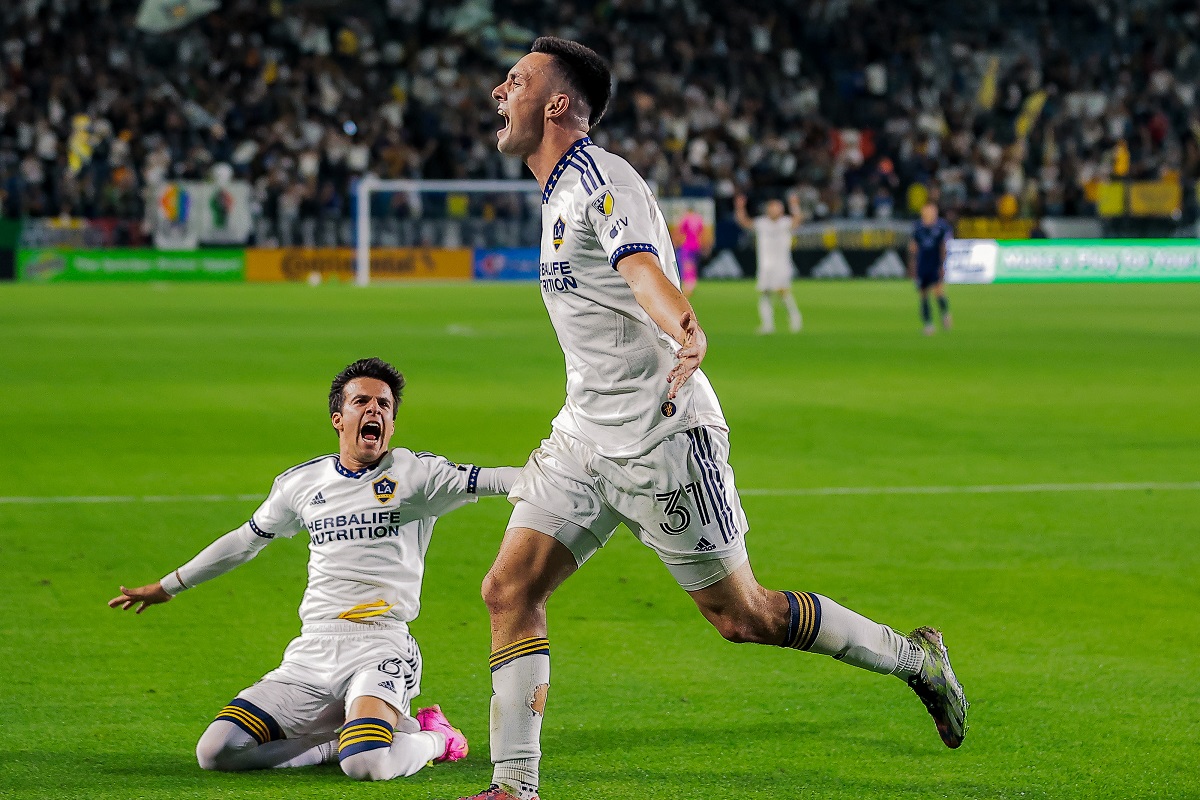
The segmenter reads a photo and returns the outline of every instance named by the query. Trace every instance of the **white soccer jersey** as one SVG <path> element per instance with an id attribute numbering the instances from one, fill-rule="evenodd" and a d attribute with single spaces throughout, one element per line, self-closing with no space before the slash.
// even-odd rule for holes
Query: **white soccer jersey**
<path id="1" fill-rule="evenodd" d="M 566 401 L 552 425 L 567 434 L 579 438 L 605 457 L 622 458 L 643 454 L 672 433 L 704 424 L 727 429 L 716 395 L 703 372 L 697 370 L 672 402 L 667 400 L 669 385 L 665 377 L 675 363 L 674 354 L 680 347 L 643 310 L 616 266 L 624 256 L 644 251 L 656 255 L 667 278 L 678 287 L 678 269 L 669 230 L 651 190 L 628 162 L 582 138 L 567 151 L 552 172 L 542 195 L 541 292 L 566 361 Z"/>
<path id="2" fill-rule="evenodd" d="M 794 224 L 792 217 L 786 215 L 774 220 L 766 216 L 757 217 L 753 221 L 756 249 L 758 275 L 757 284 L 759 289 L 780 289 L 789 287 L 792 281 L 794 267 L 791 254 Z"/>
<path id="3" fill-rule="evenodd" d="M 477 499 L 480 467 L 457 465 L 440 456 L 397 448 L 390 451 L 375 467 L 354 473 L 343 467 L 337 455 L 322 456 L 278 475 L 267 498 L 246 524 L 261 538 L 290 537 L 304 530 L 309 536 L 308 584 L 298 613 L 305 624 L 339 619 L 411 621 L 418 616 L 425 556 L 437 517 Z"/>

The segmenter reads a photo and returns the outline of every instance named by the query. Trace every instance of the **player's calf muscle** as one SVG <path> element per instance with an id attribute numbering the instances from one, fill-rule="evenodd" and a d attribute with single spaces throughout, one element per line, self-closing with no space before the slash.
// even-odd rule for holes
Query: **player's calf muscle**
<path id="1" fill-rule="evenodd" d="M 753 599 L 745 598 L 738 602 L 712 606 L 700 605 L 702 613 L 721 635 L 730 642 L 739 643 L 778 644 L 784 637 L 787 625 L 787 601 L 782 593 L 759 588 L 761 594 Z"/>

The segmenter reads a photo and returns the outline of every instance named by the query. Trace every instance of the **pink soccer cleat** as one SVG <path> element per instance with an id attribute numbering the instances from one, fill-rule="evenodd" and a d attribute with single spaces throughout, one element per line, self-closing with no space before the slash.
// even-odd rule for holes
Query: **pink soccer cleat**
<path id="1" fill-rule="evenodd" d="M 517 800 L 516 796 L 495 784 L 492 784 L 487 790 L 469 797 L 464 797 L 458 799 L 460 800 Z M 532 800 L 538 800 L 537 795 Z"/>
<path id="2" fill-rule="evenodd" d="M 457 761 L 467 756 L 469 751 L 468 742 L 464 734 L 458 729 L 452 726 L 438 705 L 418 710 L 416 717 L 422 731 L 430 731 L 442 733 L 446 740 L 446 749 L 442 755 L 434 759 L 434 763 L 452 762 Z"/>

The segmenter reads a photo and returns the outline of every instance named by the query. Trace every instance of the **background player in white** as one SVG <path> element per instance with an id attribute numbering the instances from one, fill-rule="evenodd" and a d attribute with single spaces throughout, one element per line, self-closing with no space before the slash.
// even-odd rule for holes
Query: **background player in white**
<path id="1" fill-rule="evenodd" d="M 309 537 L 309 580 L 300 609 L 302 632 L 287 648 L 281 665 L 233 699 L 204 732 L 197 746 L 197 759 L 204 769 L 237 770 L 314 765 L 338 759 L 345 774 L 360 780 L 382 780 L 413 774 L 430 761 L 456 761 L 467 754 L 467 741 L 435 705 L 410 716 L 410 701 L 420 693 L 421 654 L 407 626 L 418 615 L 425 556 L 436 518 L 483 495 L 505 494 L 519 471 L 515 468 L 483 468 L 456 464 L 436 455 L 389 447 L 405 378 L 390 364 L 375 358 L 355 361 L 334 378 L 329 397 L 330 420 L 339 437 L 339 453 L 312 460 L 278 475 L 266 500 L 244 525 L 222 537 L 159 582 L 133 589 L 123 587 L 109 607 L 142 611 L 252 559 L 276 536 L 290 537 L 303 530 Z"/>
<path id="2" fill-rule="evenodd" d="M 747 527 L 728 462 L 727 427 L 711 386 L 699 367 L 706 351 L 706 337 L 680 288 L 669 232 L 651 191 L 626 161 L 592 144 L 586 134 L 608 106 L 611 79 L 608 67 L 594 52 L 576 43 L 543 36 L 492 93 L 506 126 L 497 133 L 500 152 L 521 157 L 543 187 L 542 295 L 566 360 L 566 400 L 549 437 L 533 454 L 509 494 L 515 506 L 498 555 L 482 586 L 492 625 L 491 757 L 494 763 L 493 784 L 474 800 L 527 800 L 537 795 L 541 724 L 550 682 L 546 603 L 553 592 L 624 523 L 651 548 L 718 631 L 730 641 L 770 644 L 827 654 L 859 667 L 904 678 L 926 703 L 947 746 L 958 747 L 964 734 L 966 704 L 938 632 L 924 627 L 905 637 L 813 592 L 770 591 L 757 584 L 743 544 Z"/>
<path id="3" fill-rule="evenodd" d="M 789 318 L 789 330 L 794 333 L 802 329 L 802 317 L 792 292 L 794 266 L 791 253 L 794 232 L 803 223 L 803 214 L 798 197 L 793 194 L 788 196 L 789 214 L 784 216 L 784 203 L 777 199 L 769 199 L 765 206 L 765 215 L 752 218 L 748 215 L 746 197 L 739 193 L 735 198 L 735 218 L 739 226 L 754 234 L 757 260 L 756 287 L 759 293 L 758 307 L 760 318 L 759 334 L 769 334 L 775 331 L 774 312 L 771 295 L 775 294 L 783 305 Z"/>

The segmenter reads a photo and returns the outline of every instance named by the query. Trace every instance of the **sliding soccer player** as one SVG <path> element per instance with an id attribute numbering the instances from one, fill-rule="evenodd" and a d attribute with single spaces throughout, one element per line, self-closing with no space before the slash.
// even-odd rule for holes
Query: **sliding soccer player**
<path id="1" fill-rule="evenodd" d="M 431 761 L 456 761 L 467 754 L 467 741 L 435 705 L 410 715 L 411 701 L 419 694 L 423 659 L 407 625 L 418 616 L 425 557 L 436 518 L 483 496 L 506 494 L 519 470 L 458 465 L 436 455 L 389 447 L 405 378 L 390 364 L 375 358 L 355 361 L 335 377 L 329 395 L 330 420 L 339 437 L 339 452 L 309 461 L 278 475 L 266 500 L 244 525 L 216 540 L 190 561 L 153 584 L 122 591 L 108 606 L 141 612 L 251 560 L 277 536 L 290 537 L 303 531 L 309 538 L 308 584 L 300 606 L 301 634 L 288 645 L 281 665 L 238 694 L 217 716 L 198 741 L 197 758 L 202 768 L 229 771 L 313 765 L 338 760 L 344 773 L 359 780 L 384 780 L 413 774 Z"/>
<path id="2" fill-rule="evenodd" d="M 521 157 L 542 186 L 541 294 L 567 361 L 566 400 L 548 439 L 534 452 L 509 494 L 515 506 L 498 555 L 482 586 L 492 625 L 491 757 L 494 763 L 492 785 L 473 800 L 531 800 L 538 795 L 541 731 L 550 682 L 550 649 L 545 606 L 551 594 L 609 539 L 622 521 L 653 550 L 710 623 L 729 641 L 762 643 L 830 655 L 850 665 L 902 679 L 924 700 L 946 745 L 959 747 L 965 731 L 966 703 L 938 631 L 927 627 L 902 635 L 813 592 L 767 590 L 755 580 L 744 539 L 748 528 L 728 461 L 729 431 L 711 384 L 700 369 L 707 340 L 681 290 L 669 232 L 652 192 L 626 161 L 593 144 L 587 134 L 608 105 L 611 81 L 608 65 L 588 48 L 562 39 L 542 37 L 492 92 L 506 125 L 497 133 L 500 152 Z"/>

